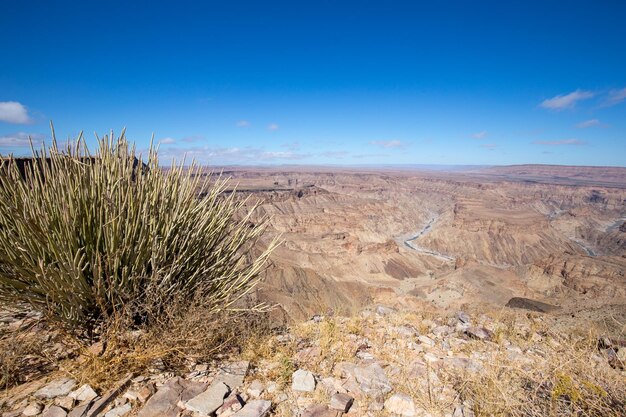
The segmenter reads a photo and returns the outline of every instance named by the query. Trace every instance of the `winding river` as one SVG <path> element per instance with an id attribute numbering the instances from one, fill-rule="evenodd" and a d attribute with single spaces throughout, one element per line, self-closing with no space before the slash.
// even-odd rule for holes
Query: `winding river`
<path id="1" fill-rule="evenodd" d="M 432 225 L 436 222 L 437 218 L 431 218 L 421 230 L 417 234 L 413 235 L 408 239 L 404 240 L 404 245 L 408 248 L 420 253 L 432 256 L 448 261 L 453 261 L 456 259 L 450 256 L 424 248 L 416 244 L 414 241 L 424 236 L 432 230 Z"/>

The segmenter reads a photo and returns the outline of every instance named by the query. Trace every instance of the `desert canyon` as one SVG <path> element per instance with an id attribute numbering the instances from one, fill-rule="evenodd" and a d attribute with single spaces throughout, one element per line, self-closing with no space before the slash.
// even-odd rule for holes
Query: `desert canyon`
<path id="1" fill-rule="evenodd" d="M 504 307 L 511 301 L 533 309 L 547 309 L 566 317 L 578 314 L 600 319 L 616 314 L 626 316 L 626 168 L 545 166 L 522 166 L 479 168 L 447 172 L 416 168 L 396 169 L 316 168 L 224 168 L 221 175 L 230 176 L 237 192 L 261 203 L 259 214 L 271 215 L 271 229 L 266 238 L 280 235 L 284 242 L 275 252 L 259 297 L 263 300 L 278 305 L 277 317 L 300 320 L 331 311 L 348 315 L 376 302 L 407 309 L 428 303 L 446 311 L 483 303 Z M 533 300 L 549 306 L 533 307 Z"/>

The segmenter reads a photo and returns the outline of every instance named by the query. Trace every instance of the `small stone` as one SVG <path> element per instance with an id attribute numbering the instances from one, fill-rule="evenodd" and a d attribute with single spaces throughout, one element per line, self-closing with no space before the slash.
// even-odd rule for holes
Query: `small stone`
<path id="1" fill-rule="evenodd" d="M 253 400 L 248 403 L 239 411 L 232 416 L 235 417 L 264 417 L 268 415 L 272 403 L 270 401 L 260 400 Z"/>
<path id="2" fill-rule="evenodd" d="M 345 413 L 349 411 L 354 401 L 354 398 L 347 394 L 341 393 L 336 393 L 331 397 L 330 404 L 330 408 L 341 411 Z"/>
<path id="3" fill-rule="evenodd" d="M 96 392 L 87 384 L 85 384 L 69 394 L 68 397 L 72 398 L 79 402 L 90 401 L 94 399 L 98 396 Z"/>
<path id="4" fill-rule="evenodd" d="M 43 408 L 42 404 L 38 403 L 31 403 L 22 411 L 22 415 L 25 416 L 30 417 L 39 415 L 42 412 Z"/>
<path id="5" fill-rule="evenodd" d="M 283 392 L 279 393 L 274 399 L 277 403 L 281 403 L 287 401 L 289 398 L 287 394 Z"/>
<path id="6" fill-rule="evenodd" d="M 42 417 L 65 417 L 67 416 L 67 412 L 65 410 L 58 406 L 52 405 L 42 414 Z"/>
<path id="7" fill-rule="evenodd" d="M 376 308 L 376 314 L 380 316 L 385 316 L 391 314 L 395 312 L 395 310 L 389 307 L 383 306 L 381 305 Z"/>
<path id="8" fill-rule="evenodd" d="M 117 407 L 127 404 L 129 402 L 128 398 L 121 396 L 123 397 L 117 397 L 114 402 L 114 406 Z"/>
<path id="9" fill-rule="evenodd" d="M 116 407 L 107 412 L 104 416 L 105 417 L 120 417 L 125 415 L 130 412 L 132 408 L 131 404 L 127 403 L 126 404 Z"/>
<path id="10" fill-rule="evenodd" d="M 74 379 L 65 378 L 54 381 L 34 393 L 35 398 L 44 399 L 53 399 L 57 397 L 64 396 L 68 395 L 76 385 L 76 381 Z"/>
<path id="11" fill-rule="evenodd" d="M 142 387 L 137 393 L 137 400 L 142 403 L 144 403 L 153 395 L 155 391 L 154 384 L 150 383 Z"/>
<path id="12" fill-rule="evenodd" d="M 251 397 L 256 398 L 260 397 L 263 392 L 265 388 L 264 384 L 259 380 L 254 380 L 250 385 L 247 390 L 247 392 Z"/>
<path id="13" fill-rule="evenodd" d="M 194 370 L 198 372 L 205 372 L 208 370 L 209 366 L 209 365 L 205 363 L 206 364 L 198 364 L 194 366 Z"/>
<path id="14" fill-rule="evenodd" d="M 336 411 L 329 409 L 326 405 L 313 404 L 306 409 L 301 415 L 301 417 L 336 417 L 337 413 Z"/>
<path id="15" fill-rule="evenodd" d="M 471 320 L 469 316 L 469 315 L 462 311 L 460 311 L 456 313 L 457 319 L 463 324 L 469 325 L 471 324 Z"/>
<path id="16" fill-rule="evenodd" d="M 191 399 L 184 404 L 185 409 L 205 415 L 210 415 L 223 405 L 225 398 L 230 391 L 229 387 L 222 382 L 218 382 L 211 385 L 207 390 Z"/>
<path id="17" fill-rule="evenodd" d="M 100 341 L 93 344 L 88 348 L 88 352 L 92 355 L 95 356 L 99 356 L 103 354 L 105 350 L 105 345 L 103 341 Z"/>
<path id="18" fill-rule="evenodd" d="M 356 354 L 356 356 L 360 359 L 367 361 L 369 360 L 373 360 L 376 358 L 371 353 L 364 351 L 358 351 Z"/>
<path id="19" fill-rule="evenodd" d="M 405 417 L 413 417 L 417 415 L 414 402 L 407 394 L 398 393 L 391 396 L 384 404 L 384 408 L 391 414 Z"/>
<path id="20" fill-rule="evenodd" d="M 606 349 L 610 352 L 609 357 L 609 363 L 613 368 L 618 369 L 626 369 L 626 347 L 622 347 L 617 350 L 615 349 Z"/>
<path id="21" fill-rule="evenodd" d="M 54 403 L 58 406 L 66 410 L 69 410 L 73 408 L 75 401 L 74 399 L 68 396 L 64 396 L 66 397 L 59 397 L 55 398 Z"/>
<path id="22" fill-rule="evenodd" d="M 432 347 L 435 346 L 435 342 L 430 338 L 429 337 L 424 335 L 420 335 L 418 338 L 418 339 L 421 343 Z"/>
<path id="23" fill-rule="evenodd" d="M 236 412 L 242 409 L 245 403 L 243 399 L 236 393 L 232 392 L 224 401 L 223 405 L 216 411 L 216 414 L 220 416 L 231 416 Z"/>
<path id="24" fill-rule="evenodd" d="M 440 337 L 448 335 L 452 333 L 453 329 L 448 326 L 444 325 L 442 326 L 438 326 L 433 329 L 432 332 L 436 337 Z"/>
<path id="25" fill-rule="evenodd" d="M 137 401 L 138 399 L 138 391 L 137 389 L 133 389 L 131 388 L 123 394 L 123 398 L 125 398 L 131 401 Z"/>
<path id="26" fill-rule="evenodd" d="M 272 394 L 278 391 L 279 387 L 279 385 L 275 382 L 272 381 L 267 384 L 266 391 L 267 393 Z"/>
<path id="27" fill-rule="evenodd" d="M 466 334 L 471 338 L 472 338 L 485 341 L 485 340 L 489 340 L 493 337 L 493 333 L 489 330 L 483 327 L 470 327 L 465 330 L 465 334 Z"/>
<path id="28" fill-rule="evenodd" d="M 299 369 L 292 374 L 292 390 L 296 391 L 307 392 L 314 392 L 316 384 L 315 379 L 312 373 L 303 369 Z"/>

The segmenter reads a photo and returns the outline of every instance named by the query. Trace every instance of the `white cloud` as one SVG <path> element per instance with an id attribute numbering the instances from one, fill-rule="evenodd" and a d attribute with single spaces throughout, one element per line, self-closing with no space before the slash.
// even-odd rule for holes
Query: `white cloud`
<path id="1" fill-rule="evenodd" d="M 556 146 L 571 145 L 583 145 L 587 143 L 583 141 L 578 139 L 563 139 L 561 140 L 554 140 L 550 141 L 540 140 L 532 142 L 533 144 L 542 145 Z"/>
<path id="2" fill-rule="evenodd" d="M 313 155 L 306 153 L 299 153 L 292 151 L 268 151 L 258 148 L 247 147 L 243 148 L 238 147 L 220 148 L 216 148 L 208 147 L 176 148 L 169 148 L 159 151 L 160 158 L 164 161 L 175 159 L 179 162 L 184 156 L 188 160 L 194 159 L 202 163 L 220 164 L 237 163 L 248 163 L 267 162 L 285 160 L 295 160 L 308 158 Z"/>
<path id="3" fill-rule="evenodd" d="M 267 129 L 271 131 L 275 131 L 279 129 L 279 125 L 275 123 L 270 123 L 267 128 Z"/>
<path id="4" fill-rule="evenodd" d="M 387 141 L 370 141 L 369 144 L 382 147 L 385 148 L 401 148 L 406 146 L 406 144 L 401 141 L 397 140 L 391 140 Z"/>
<path id="5" fill-rule="evenodd" d="M 328 158 L 334 158 L 341 159 L 348 156 L 350 153 L 346 151 L 328 151 L 318 154 L 321 156 Z"/>
<path id="6" fill-rule="evenodd" d="M 250 122 L 246 120 L 241 120 L 236 123 L 237 128 L 238 127 L 248 127 L 250 126 Z"/>
<path id="7" fill-rule="evenodd" d="M 162 144 L 172 144 L 176 142 L 176 139 L 169 137 L 167 137 L 160 140 L 161 145 Z"/>
<path id="8" fill-rule="evenodd" d="M 608 95 L 605 99 L 602 104 L 605 107 L 616 105 L 626 100 L 626 88 L 622 88 L 624 89 L 615 90 L 611 90 Z"/>
<path id="9" fill-rule="evenodd" d="M 20 103 L 12 101 L 6 102 L 0 102 L 0 120 L 8 123 L 17 124 L 27 124 L 31 122 L 31 119 L 28 114 L 26 107 Z"/>
<path id="10" fill-rule="evenodd" d="M 486 137 L 487 135 L 487 131 L 482 131 L 477 133 L 476 133 L 471 136 L 475 139 L 482 139 Z"/>
<path id="11" fill-rule="evenodd" d="M 544 100 L 540 105 L 541 107 L 549 109 L 558 111 L 574 107 L 578 101 L 585 100 L 591 98 L 595 95 L 593 92 L 581 90 L 577 90 L 568 94 L 558 95 L 552 98 Z"/>
<path id="12" fill-rule="evenodd" d="M 577 124 L 576 127 L 579 128 L 583 129 L 584 128 L 589 128 L 591 127 L 600 125 L 600 123 L 598 119 L 590 119 Z"/>
<path id="13" fill-rule="evenodd" d="M 32 140 L 34 146 L 39 147 L 42 143 L 45 135 L 37 134 L 30 134 L 22 132 L 18 132 L 16 133 L 8 134 L 0 136 L 0 147 L 30 147 L 30 140 Z"/>

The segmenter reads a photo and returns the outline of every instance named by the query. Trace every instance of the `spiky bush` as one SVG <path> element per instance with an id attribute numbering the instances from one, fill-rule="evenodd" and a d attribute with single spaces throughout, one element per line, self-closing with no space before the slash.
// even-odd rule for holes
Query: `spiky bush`
<path id="1" fill-rule="evenodd" d="M 207 181 L 196 164 L 186 168 L 182 162 L 164 170 L 159 167 L 156 149 L 151 145 L 145 166 L 122 133 L 121 137 L 108 136 L 98 139 L 98 151 L 91 155 L 82 136 L 65 147 L 59 147 L 54 139 L 51 148 L 32 152 L 37 163 L 28 165 L 21 173 L 13 157 L 2 158 L 0 170 L 0 301 L 7 303 L 27 303 L 76 330 L 85 331 L 132 305 L 135 320 L 145 320 L 171 302 L 200 297 L 211 312 L 231 308 L 258 283 L 260 272 L 276 242 L 272 242 L 253 256 L 251 251 L 265 228 L 266 220 L 251 222 L 254 209 L 246 209 L 246 202 L 236 199 L 234 193 L 228 193 L 226 180 Z"/>

